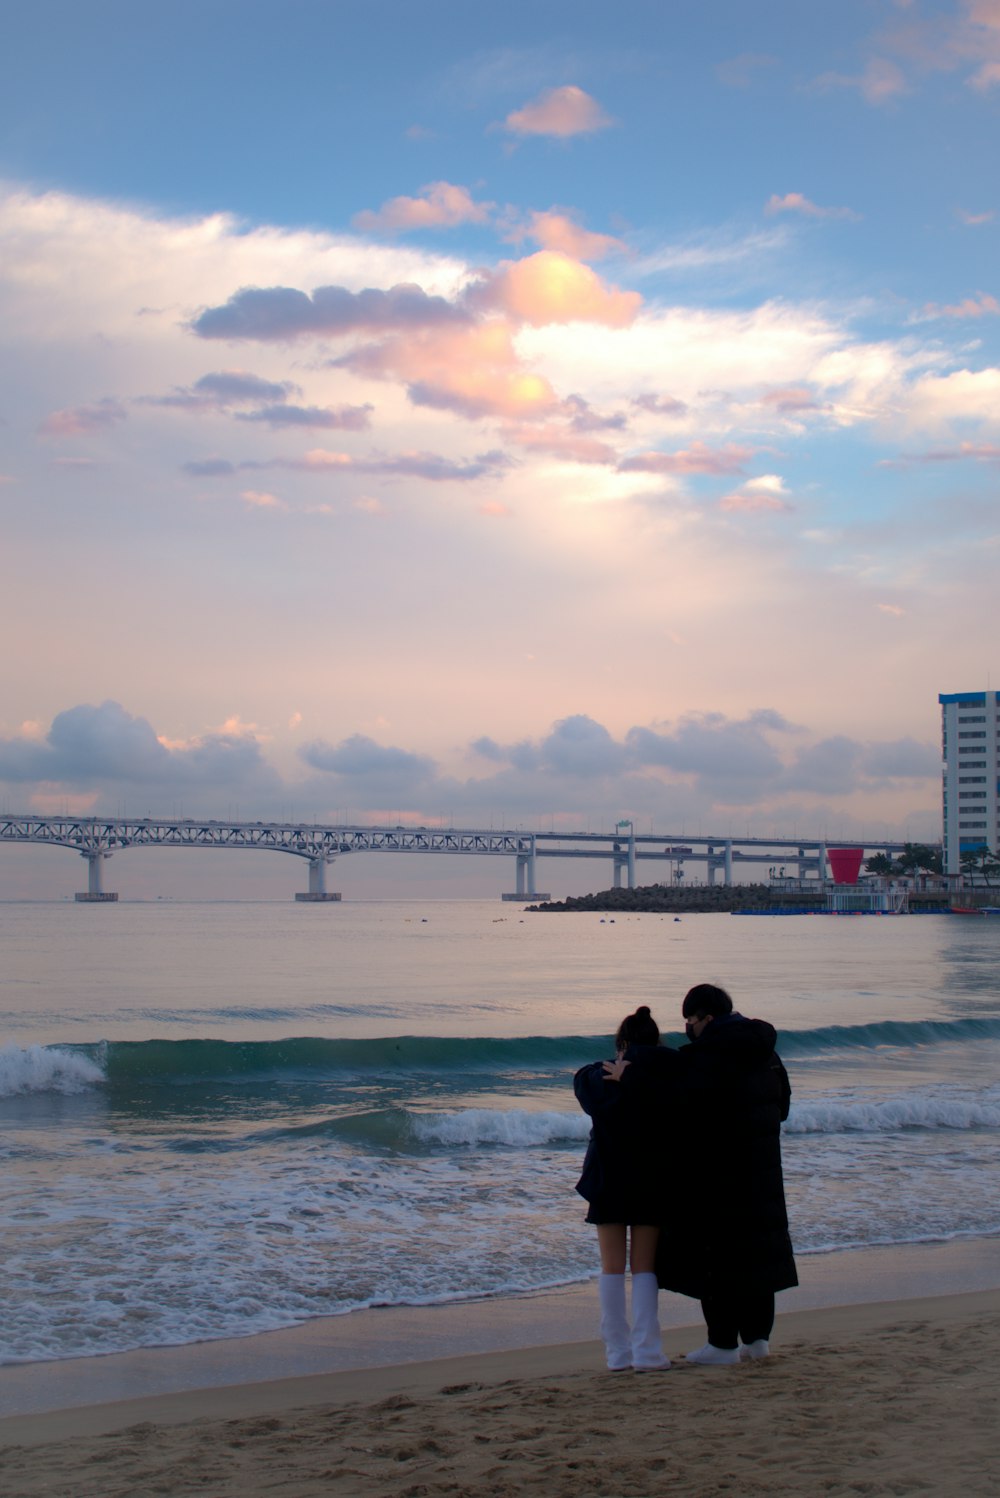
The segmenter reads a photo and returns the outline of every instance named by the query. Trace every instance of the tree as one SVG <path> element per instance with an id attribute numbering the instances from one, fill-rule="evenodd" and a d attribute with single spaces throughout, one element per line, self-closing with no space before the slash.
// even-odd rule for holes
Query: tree
<path id="1" fill-rule="evenodd" d="M 879 853 L 869 858 L 865 864 L 866 873 L 887 878 L 901 872 L 900 867 L 884 853 Z"/>
<path id="2" fill-rule="evenodd" d="M 962 874 L 976 878 L 981 877 L 988 888 L 992 888 L 991 878 L 1000 874 L 1000 862 L 984 843 L 978 847 L 964 850 L 960 859 Z"/>
<path id="3" fill-rule="evenodd" d="M 929 845 L 906 843 L 898 861 L 900 871 L 909 875 L 924 873 L 943 874 L 942 851 L 938 848 L 934 848 Z"/>

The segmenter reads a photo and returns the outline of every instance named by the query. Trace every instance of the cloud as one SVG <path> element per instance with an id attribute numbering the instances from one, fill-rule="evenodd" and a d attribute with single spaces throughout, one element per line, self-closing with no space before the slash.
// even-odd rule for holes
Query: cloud
<path id="1" fill-rule="evenodd" d="M 296 427 L 324 429 L 365 430 L 370 426 L 370 414 L 375 407 L 368 404 L 335 408 L 321 407 L 305 407 L 283 404 L 277 404 L 254 411 L 237 413 L 237 419 L 246 422 L 265 424 L 273 429 Z"/>
<path id="2" fill-rule="evenodd" d="M 264 460 L 245 460 L 220 472 L 279 469 L 316 473 L 360 473 L 369 475 L 408 476 L 439 482 L 471 482 L 483 477 L 498 478 L 510 465 L 510 460 L 502 451 L 493 450 L 479 454 L 470 459 L 452 459 L 432 452 L 417 450 L 359 458 L 347 453 L 318 448 L 307 451 L 301 458 L 275 458 Z M 195 465 L 185 465 L 190 473 Z"/>
<path id="3" fill-rule="evenodd" d="M 631 404 L 635 407 L 650 414 L 677 417 L 683 416 L 689 409 L 685 402 L 670 396 L 660 396 L 650 393 L 632 397 Z"/>
<path id="4" fill-rule="evenodd" d="M 767 474 L 746 481 L 738 491 L 726 495 L 719 503 L 720 509 L 729 512 L 790 512 L 792 507 L 787 498 L 787 491 L 783 480 L 779 475 Z"/>
<path id="5" fill-rule="evenodd" d="M 710 474 L 717 475 L 737 473 L 754 454 L 754 448 L 731 444 L 715 450 L 700 441 L 694 441 L 689 448 L 672 453 L 652 451 L 636 454 L 621 461 L 618 466 L 620 472 L 641 472 L 659 474 Z"/>
<path id="6" fill-rule="evenodd" d="M 505 746 L 485 736 L 474 741 L 470 746 L 474 753 L 494 762 L 511 765 L 518 770 L 532 772 L 543 770 L 558 776 L 567 775 L 582 778 L 590 778 L 617 773 L 626 768 L 627 754 L 624 746 L 614 740 L 606 728 L 586 714 L 574 714 L 556 722 L 547 736 L 536 742 L 526 740 Z"/>
<path id="7" fill-rule="evenodd" d="M 558 408 L 558 399 L 548 379 L 525 366 L 514 346 L 514 327 L 504 319 L 497 318 L 464 328 L 426 330 L 358 348 L 332 362 L 359 375 L 382 380 L 400 380 L 405 384 L 410 401 L 415 405 L 451 411 L 471 419 L 494 415 L 520 419 L 540 417 Z"/>
<path id="8" fill-rule="evenodd" d="M 734 721 L 717 712 L 684 717 L 673 729 L 666 732 L 640 727 L 631 728 L 625 737 L 630 756 L 639 765 L 659 767 L 692 777 L 705 793 L 728 804 L 738 804 L 766 787 L 777 783 L 783 770 L 782 759 L 768 737 L 771 733 L 786 733 L 788 726 L 780 715 L 767 711 Z"/>
<path id="9" fill-rule="evenodd" d="M 510 242 L 520 243 L 525 239 L 533 240 L 546 250 L 554 251 L 575 259 L 588 262 L 599 260 L 611 253 L 624 253 L 627 248 L 623 241 L 612 236 L 590 231 L 579 225 L 568 213 L 552 209 L 546 212 L 532 212 L 527 222 L 513 225 L 503 237 Z"/>
<path id="10" fill-rule="evenodd" d="M 283 402 L 299 388 L 290 382 L 268 381 L 248 372 L 236 370 L 225 370 L 204 375 L 188 387 L 179 387 L 164 397 L 141 397 L 142 403 L 191 410 L 209 410 L 226 409 L 230 406 L 260 402 Z"/>
<path id="11" fill-rule="evenodd" d="M 238 467 L 230 461 L 218 458 L 188 461 L 182 465 L 182 470 L 192 477 L 200 478 L 204 477 L 209 478 L 227 476 L 236 473 Z"/>
<path id="12" fill-rule="evenodd" d="M 909 91 L 909 86 L 902 70 L 896 63 L 885 57 L 872 57 L 859 75 L 846 75 L 835 72 L 827 72 L 816 79 L 812 86 L 820 91 L 842 88 L 856 89 L 869 104 L 882 105 Z"/>
<path id="13" fill-rule="evenodd" d="M 993 222 L 996 216 L 995 211 L 988 211 L 977 213 L 973 213 L 962 210 L 956 210 L 958 217 L 963 224 L 973 227 L 978 227 Z"/>
<path id="14" fill-rule="evenodd" d="M 779 414 L 791 416 L 820 409 L 814 393 L 804 386 L 775 387 L 762 393 L 760 397 L 760 405 L 773 410 Z"/>
<path id="15" fill-rule="evenodd" d="M 952 449 L 934 449 L 915 454 L 906 454 L 892 460 L 884 460 L 880 466 L 901 467 L 923 464 L 929 465 L 967 460 L 988 463 L 1000 463 L 1000 446 L 993 444 L 975 443 L 967 441 Z"/>
<path id="16" fill-rule="evenodd" d="M 576 135 L 592 133 L 609 127 L 613 122 L 594 99 L 577 86 L 569 85 L 549 89 L 534 100 L 508 115 L 504 122 L 505 130 L 517 136 L 539 135 L 565 139 Z"/>
<path id="17" fill-rule="evenodd" d="M 857 220 L 859 216 L 851 209 L 844 207 L 822 207 L 812 202 L 802 194 L 797 192 L 791 192 L 779 197 L 775 193 L 769 198 L 765 206 L 765 212 L 770 215 L 788 212 L 798 213 L 804 216 L 822 219 L 844 219 Z"/>
<path id="18" fill-rule="evenodd" d="M 1000 61 L 990 61 L 982 64 L 969 79 L 970 86 L 983 92 L 1000 85 Z"/>
<path id="19" fill-rule="evenodd" d="M 423 187 L 418 197 L 399 196 L 386 202 L 377 212 L 364 211 L 354 216 L 353 223 L 362 230 L 398 232 L 437 227 L 454 227 L 464 223 L 486 223 L 496 206 L 493 202 L 476 203 L 467 188 L 439 180 Z"/>
<path id="20" fill-rule="evenodd" d="M 615 327 L 627 327 L 636 317 L 642 302 L 640 294 L 606 286 L 588 266 L 566 254 L 551 250 L 543 250 L 515 262 L 503 262 L 497 270 L 485 273 L 467 294 L 467 300 L 474 308 L 504 312 L 517 321 L 536 326 L 579 321 Z"/>
<path id="21" fill-rule="evenodd" d="M 251 507 L 282 510 L 287 508 L 286 503 L 272 493 L 248 489 L 241 492 L 240 497 Z"/>
<path id="22" fill-rule="evenodd" d="M 245 288 L 236 293 L 223 305 L 206 309 L 191 323 L 191 329 L 199 338 L 265 341 L 288 341 L 305 337 L 337 337 L 360 331 L 429 327 L 466 321 L 468 314 L 444 297 L 426 293 L 418 284 L 398 284 L 386 290 L 369 287 L 356 293 L 337 285 L 318 287 L 311 295 L 291 287 Z"/>
<path id="23" fill-rule="evenodd" d="M 552 423 L 536 425 L 507 425 L 502 430 L 502 441 L 527 452 L 547 453 L 567 462 L 590 464 L 614 465 L 618 454 L 610 445 L 586 433 Z"/>
<path id="24" fill-rule="evenodd" d="M 68 408 L 51 413 L 38 428 L 40 434 L 51 437 L 88 436 L 104 431 L 127 419 L 128 413 L 119 401 L 110 398 L 106 398 L 94 404 Z"/>
<path id="25" fill-rule="evenodd" d="M 221 791 L 242 785 L 255 785 L 262 791 L 277 783 L 277 777 L 264 760 L 257 739 L 248 733 L 210 732 L 179 749 L 169 748 L 160 740 L 148 720 L 130 715 L 119 703 L 110 700 L 98 705 L 82 704 L 57 714 L 42 742 L 35 734 L 0 741 L 0 780 L 21 783 L 39 782 L 76 788 L 136 785 L 177 789 L 202 786 Z"/>
<path id="26" fill-rule="evenodd" d="M 349 791 L 351 795 L 365 794 L 383 798 L 389 793 L 393 796 L 417 793 L 434 779 L 436 763 L 429 757 L 399 748 L 381 745 L 365 735 L 355 734 L 335 745 L 319 739 L 301 747 L 298 753 L 303 762 L 314 769 L 338 777 L 345 783 L 353 783 Z"/>
<path id="27" fill-rule="evenodd" d="M 900 617 L 904 616 L 906 611 L 901 606 L 885 603 L 879 603 L 875 606 L 879 611 L 894 617 Z"/>
<path id="28" fill-rule="evenodd" d="M 930 318 L 943 318 L 966 319 L 1000 314 L 1000 303 L 995 296 L 980 291 L 975 297 L 970 297 L 957 304 L 943 305 L 927 303 L 922 310 L 922 316 Z"/>

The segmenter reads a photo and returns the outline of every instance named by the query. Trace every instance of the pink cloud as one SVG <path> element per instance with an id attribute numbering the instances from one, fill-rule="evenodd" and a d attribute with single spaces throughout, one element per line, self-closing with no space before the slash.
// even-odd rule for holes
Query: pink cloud
<path id="1" fill-rule="evenodd" d="M 283 501 L 272 493 L 247 489 L 241 492 L 240 497 L 250 506 L 260 508 L 285 509 L 286 505 Z"/>
<path id="2" fill-rule="evenodd" d="M 875 105 L 882 104 L 908 91 L 906 78 L 897 64 L 884 57 L 875 57 L 870 60 L 861 75 L 846 75 L 832 72 L 824 74 L 815 80 L 814 87 L 822 90 L 836 88 L 853 88 L 858 90 L 868 103 Z"/>
<path id="3" fill-rule="evenodd" d="M 615 450 L 606 443 L 592 436 L 550 423 L 537 426 L 505 427 L 502 435 L 504 442 L 526 451 L 550 454 L 564 461 L 585 464 L 612 465 L 618 460 Z"/>
<path id="4" fill-rule="evenodd" d="M 934 464 L 967 460 L 990 463 L 1000 463 L 1000 446 L 989 444 L 979 444 L 963 441 L 957 449 L 936 449 L 881 462 L 878 467 L 900 467 L 918 464 Z"/>
<path id="5" fill-rule="evenodd" d="M 532 212 L 527 224 L 515 226 L 505 237 L 511 242 L 519 243 L 525 238 L 534 240 L 544 249 L 558 252 L 581 261 L 596 261 L 613 252 L 624 252 L 626 247 L 623 241 L 612 236 L 586 230 L 569 215 L 553 209 L 546 212 Z"/>
<path id="6" fill-rule="evenodd" d="M 534 326 L 581 321 L 616 327 L 625 327 L 633 322 L 641 306 L 641 295 L 605 285 L 590 267 L 564 253 L 543 250 L 516 262 L 504 262 L 497 271 L 487 273 L 468 295 L 470 304 L 484 309 L 502 311 L 517 320 Z"/>
<path id="7" fill-rule="evenodd" d="M 579 87 L 569 85 L 550 89 L 518 110 L 508 115 L 504 123 L 509 132 L 520 135 L 540 135 L 566 138 L 581 134 L 592 133 L 605 128 L 613 123 L 596 101 Z"/>
<path id="8" fill-rule="evenodd" d="M 453 329 L 429 330 L 362 347 L 336 362 L 356 373 L 378 379 L 402 379 L 413 404 L 452 411 L 472 419 L 494 415 L 530 420 L 554 410 L 559 402 L 549 381 L 524 367 L 514 348 L 512 324 L 497 317 L 481 324 Z"/>
<path id="9" fill-rule="evenodd" d="M 976 214 L 971 213 L 963 210 L 957 210 L 957 215 L 962 222 L 968 226 L 978 227 L 984 225 L 993 221 L 996 216 L 995 211 L 988 211 Z"/>
<path id="10" fill-rule="evenodd" d="M 774 388 L 763 393 L 760 398 L 760 404 L 776 411 L 780 414 L 793 415 L 800 412 L 819 409 L 818 404 L 813 393 L 805 387 L 792 386 Z"/>
<path id="11" fill-rule="evenodd" d="M 771 495 L 737 491 L 726 496 L 719 501 L 719 509 L 729 512 L 789 512 L 792 507 L 785 501 Z"/>
<path id="12" fill-rule="evenodd" d="M 479 506 L 479 512 L 485 516 L 493 518 L 508 518 L 512 515 L 512 511 L 503 503 L 496 501 L 488 501 Z"/>
<path id="13" fill-rule="evenodd" d="M 983 64 L 969 79 L 970 86 L 980 91 L 984 91 L 1000 84 L 1000 61 L 991 61 Z"/>
<path id="14" fill-rule="evenodd" d="M 68 408 L 51 413 L 40 426 L 38 430 L 43 435 L 53 437 L 92 435 L 128 418 L 126 410 L 118 401 L 108 398 L 95 404 Z"/>
<path id="15" fill-rule="evenodd" d="M 455 226 L 465 223 L 485 223 L 496 205 L 492 203 L 476 203 L 466 187 L 439 181 L 424 186 L 417 197 L 400 196 L 387 201 L 377 212 L 365 211 L 354 216 L 353 223 L 362 230 L 399 232 L 418 229 Z"/>
<path id="16" fill-rule="evenodd" d="M 757 450 L 728 443 L 722 449 L 712 449 L 697 440 L 687 449 L 672 453 L 653 451 L 638 454 L 624 460 L 618 465 L 619 471 L 671 474 L 712 474 L 719 475 L 739 472 Z"/>
<path id="17" fill-rule="evenodd" d="M 842 207 L 822 207 L 812 202 L 801 193 L 792 192 L 780 197 L 774 193 L 765 205 L 765 212 L 770 215 L 786 212 L 794 212 L 810 217 L 818 218 L 857 219 L 858 215 L 848 208 Z"/>
<path id="18" fill-rule="evenodd" d="M 1000 303 L 995 296 L 981 292 L 975 298 L 968 298 L 957 304 L 946 305 L 928 304 L 923 308 L 923 315 L 929 317 L 948 317 L 958 319 L 978 318 L 989 315 L 1000 315 Z"/>
<path id="19" fill-rule="evenodd" d="M 786 497 L 784 482 L 779 475 L 767 474 L 750 479 L 738 490 L 723 497 L 719 503 L 720 510 L 732 512 L 789 512 L 792 508 Z"/>

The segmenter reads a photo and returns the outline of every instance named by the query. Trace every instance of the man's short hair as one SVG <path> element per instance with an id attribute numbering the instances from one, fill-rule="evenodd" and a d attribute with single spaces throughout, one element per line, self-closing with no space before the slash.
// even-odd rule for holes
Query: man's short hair
<path id="1" fill-rule="evenodd" d="M 696 1017 L 721 1017 L 731 1014 L 733 1010 L 733 1003 L 728 993 L 720 987 L 710 984 L 699 984 L 690 989 L 683 1000 L 682 1014 L 685 1019 Z"/>

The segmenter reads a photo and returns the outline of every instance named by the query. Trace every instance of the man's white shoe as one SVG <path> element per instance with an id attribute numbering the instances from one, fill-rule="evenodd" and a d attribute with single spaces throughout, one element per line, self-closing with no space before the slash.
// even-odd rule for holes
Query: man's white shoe
<path id="1" fill-rule="evenodd" d="M 737 1365 L 741 1359 L 738 1348 L 728 1349 L 719 1348 L 710 1343 L 706 1343 L 700 1348 L 686 1354 L 687 1363 L 709 1366 L 730 1366 Z"/>
<path id="2" fill-rule="evenodd" d="M 740 1349 L 740 1360 L 759 1360 L 769 1357 L 769 1342 L 765 1339 L 759 1339 L 748 1344 L 743 1345 Z"/>

